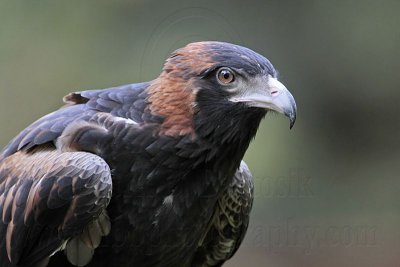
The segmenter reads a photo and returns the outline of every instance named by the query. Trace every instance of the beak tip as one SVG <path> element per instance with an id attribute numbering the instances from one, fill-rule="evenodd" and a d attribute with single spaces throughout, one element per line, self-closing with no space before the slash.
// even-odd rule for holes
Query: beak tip
<path id="1" fill-rule="evenodd" d="M 296 112 L 292 112 L 294 111 L 290 112 L 287 112 L 285 115 L 289 118 L 290 124 L 290 129 L 292 129 L 295 123 L 296 119 Z"/>
<path id="2" fill-rule="evenodd" d="M 295 118 L 294 120 L 290 119 L 290 125 L 289 129 L 292 129 L 295 123 Z"/>
<path id="3" fill-rule="evenodd" d="M 292 129 L 295 123 L 297 115 L 297 106 L 293 96 L 291 95 L 289 91 L 287 91 L 288 104 L 286 106 L 283 113 L 289 118 L 290 122 L 290 129 Z"/>

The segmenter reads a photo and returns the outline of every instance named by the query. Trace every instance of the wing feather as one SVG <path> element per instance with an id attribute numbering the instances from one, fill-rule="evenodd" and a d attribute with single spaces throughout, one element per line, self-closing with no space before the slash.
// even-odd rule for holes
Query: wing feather
<path id="1" fill-rule="evenodd" d="M 99 245 L 101 236 L 108 234 L 110 227 L 105 216 L 105 209 L 110 201 L 112 187 L 110 170 L 105 161 L 96 155 L 84 152 L 60 152 L 51 147 L 43 147 L 30 152 L 20 151 L 6 158 L 0 162 L 0 206 L 1 210 L 0 233 L 0 266 L 12 266 L 12 264 L 42 263 L 68 240 L 76 238 L 88 227 L 92 229 L 95 224 L 98 230 L 99 219 L 106 230 L 97 232 L 92 230 L 90 236 L 92 240 L 96 240 L 96 246 L 87 246 L 90 250 Z"/>
<path id="2" fill-rule="evenodd" d="M 141 83 L 139 84 L 130 84 L 112 88 L 97 90 L 93 90 L 71 93 L 64 97 L 65 106 L 60 109 L 45 116 L 33 123 L 25 129 L 10 142 L 2 152 L 0 156 L 0 161 L 5 158 L 20 150 L 28 150 L 40 145 L 55 141 L 63 132 L 67 126 L 76 121 L 89 121 L 92 116 L 99 112 L 109 113 L 113 116 L 129 119 L 135 122 L 140 123 L 144 121 L 145 115 L 148 121 L 161 119 L 153 117 L 144 112 L 146 106 L 147 88 L 150 83 Z"/>
<path id="3" fill-rule="evenodd" d="M 199 245 L 199 249 L 193 260 L 192 266 L 206 267 L 217 266 L 221 266 L 224 262 L 232 257 L 239 247 L 243 240 L 249 224 L 249 218 L 254 196 L 254 187 L 251 173 L 243 160 L 240 166 L 232 179 L 231 183 L 219 199 L 212 218 L 210 222 L 208 230 Z"/>

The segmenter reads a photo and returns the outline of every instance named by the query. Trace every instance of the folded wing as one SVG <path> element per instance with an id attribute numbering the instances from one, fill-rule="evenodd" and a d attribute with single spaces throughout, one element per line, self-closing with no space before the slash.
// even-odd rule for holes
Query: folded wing
<path id="1" fill-rule="evenodd" d="M 79 266 L 86 264 L 90 259 L 94 249 L 99 243 L 101 236 L 106 235 L 110 229 L 110 224 L 105 210 L 111 198 L 112 186 L 110 170 L 106 162 L 96 155 L 84 152 L 60 152 L 49 146 L 43 146 L 30 151 L 20 151 L 0 161 L 0 266 L 44 266 L 49 257 L 60 249 L 65 249 L 70 262 Z M 75 246 L 82 246 L 86 247 L 78 253 L 73 253 Z"/>
<path id="2" fill-rule="evenodd" d="M 244 161 L 242 161 L 240 166 L 232 179 L 230 184 L 220 198 L 215 209 L 213 217 L 209 225 L 209 230 L 200 244 L 198 251 L 193 262 L 192 266 L 201 267 L 222 266 L 223 263 L 234 255 L 243 240 L 249 224 L 249 218 L 254 196 L 254 187 L 251 173 Z"/>

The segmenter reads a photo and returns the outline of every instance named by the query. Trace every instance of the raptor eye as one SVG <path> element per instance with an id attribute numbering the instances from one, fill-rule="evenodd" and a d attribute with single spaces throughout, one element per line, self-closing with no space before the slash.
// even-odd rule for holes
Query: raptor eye
<path id="1" fill-rule="evenodd" d="M 235 76 L 232 70 L 228 69 L 230 68 L 221 68 L 217 73 L 217 78 L 219 82 L 223 85 L 226 85 L 233 82 L 235 80 Z"/>

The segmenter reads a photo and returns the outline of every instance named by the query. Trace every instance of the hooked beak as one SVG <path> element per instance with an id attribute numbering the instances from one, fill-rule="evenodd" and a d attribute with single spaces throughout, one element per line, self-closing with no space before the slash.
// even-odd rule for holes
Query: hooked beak
<path id="1" fill-rule="evenodd" d="M 248 104 L 249 106 L 263 108 L 276 111 L 285 115 L 289 118 L 290 122 L 290 129 L 292 128 L 296 120 L 297 107 L 295 101 L 293 97 L 287 88 L 280 82 L 275 78 L 269 76 L 265 87 L 265 80 L 262 86 L 257 86 L 251 90 L 247 90 L 244 94 L 230 99 L 233 102 L 243 102 Z"/>

